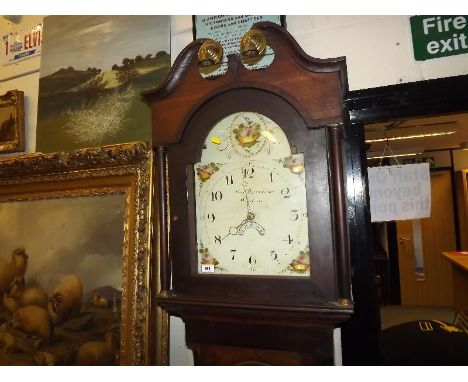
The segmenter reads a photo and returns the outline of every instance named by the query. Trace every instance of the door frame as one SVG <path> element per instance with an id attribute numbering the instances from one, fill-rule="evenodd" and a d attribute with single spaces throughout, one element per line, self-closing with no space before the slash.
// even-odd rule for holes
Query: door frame
<path id="1" fill-rule="evenodd" d="M 342 326 L 342 348 L 344 365 L 369 365 L 378 363 L 378 334 L 380 330 L 380 317 L 370 249 L 370 215 L 368 191 L 366 154 L 364 139 L 364 125 L 395 119 L 423 116 L 431 116 L 464 112 L 468 112 L 468 75 L 450 77 L 346 92 L 344 100 L 345 117 L 349 123 L 345 124 L 345 132 L 350 143 L 345 148 L 346 158 L 345 169 L 347 177 L 359 178 L 363 187 L 360 193 L 347 191 L 348 210 L 353 211 L 350 238 L 350 247 L 352 274 L 352 290 L 356 313 Z"/>

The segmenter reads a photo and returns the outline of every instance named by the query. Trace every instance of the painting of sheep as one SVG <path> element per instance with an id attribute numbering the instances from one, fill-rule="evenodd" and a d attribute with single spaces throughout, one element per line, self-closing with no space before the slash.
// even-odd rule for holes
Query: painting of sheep
<path id="1" fill-rule="evenodd" d="M 0 202 L 0 225 L 11 229 L 0 231 L 0 332 L 0 366 L 11 365 L 119 365 L 122 283 L 122 264 L 125 218 L 125 195 L 115 195 L 74 197 L 7 202 Z"/>

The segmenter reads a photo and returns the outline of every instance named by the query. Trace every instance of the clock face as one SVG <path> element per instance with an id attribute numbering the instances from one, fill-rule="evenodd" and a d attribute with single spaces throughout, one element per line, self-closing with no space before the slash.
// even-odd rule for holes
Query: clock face
<path id="1" fill-rule="evenodd" d="M 222 274 L 302 277 L 310 275 L 308 227 L 304 165 L 303 154 L 292 154 L 286 135 L 276 123 L 261 114 L 249 112 L 241 112 L 230 115 L 219 122 L 212 128 L 205 142 L 201 162 L 194 164 L 197 230 L 198 272 L 205 274 Z"/>

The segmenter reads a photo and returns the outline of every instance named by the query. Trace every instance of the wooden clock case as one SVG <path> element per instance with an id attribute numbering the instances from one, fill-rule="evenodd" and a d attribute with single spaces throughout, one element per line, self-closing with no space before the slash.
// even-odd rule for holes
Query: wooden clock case
<path id="1" fill-rule="evenodd" d="M 199 365 L 236 365 L 259 364 L 282 365 L 333 365 L 333 329 L 348 318 L 353 311 L 350 289 L 348 234 L 342 152 L 343 132 L 343 96 L 347 89 L 346 66 L 344 58 L 321 60 L 306 55 L 287 31 L 278 25 L 266 22 L 252 26 L 265 35 L 275 54 L 272 64 L 265 69 L 246 70 L 238 54 L 228 56 L 228 72 L 216 78 L 204 80 L 199 71 L 197 53 L 204 40 L 197 40 L 188 45 L 178 56 L 166 81 L 160 87 L 143 93 L 152 108 L 153 146 L 155 153 L 155 227 L 159 246 L 161 291 L 156 298 L 157 304 L 172 315 L 181 317 L 185 321 L 187 346 L 193 350 L 195 363 Z M 197 259 L 193 163 L 199 162 L 206 137 L 214 124 L 226 116 L 241 111 L 261 113 L 276 122 L 284 131 L 289 140 L 292 152 L 304 153 L 311 262 L 311 277 L 283 277 L 216 275 L 198 274 Z"/>

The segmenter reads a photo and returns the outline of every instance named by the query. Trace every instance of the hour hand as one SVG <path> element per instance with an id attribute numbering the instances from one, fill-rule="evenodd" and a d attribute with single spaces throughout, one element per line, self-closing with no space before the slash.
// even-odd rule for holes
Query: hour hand
<path id="1" fill-rule="evenodd" d="M 261 236 L 265 235 L 265 231 L 264 227 L 257 223 L 258 222 L 252 221 L 250 225 L 250 227 L 254 228 Z"/>
<path id="2" fill-rule="evenodd" d="M 235 235 L 239 234 L 239 230 L 245 223 L 245 221 L 242 222 L 242 223 L 237 226 L 233 227 L 232 225 L 229 229 L 229 234 L 234 235 Z"/>
<path id="3" fill-rule="evenodd" d="M 228 234 L 225 235 L 223 239 L 228 236 L 231 235 L 243 235 L 243 234 L 245 231 L 245 226 L 247 222 L 247 219 L 244 219 L 239 225 L 230 227 L 229 230 Z"/>
<path id="4" fill-rule="evenodd" d="M 255 221 L 253 219 L 255 215 L 253 213 L 249 212 L 247 218 L 242 221 L 238 226 L 232 226 L 229 228 L 229 232 L 225 237 L 229 236 L 230 235 L 243 235 L 247 229 L 252 228 L 256 230 L 262 237 L 265 233 L 265 231 L 264 227 L 259 224 Z"/>
<path id="5" fill-rule="evenodd" d="M 238 230 L 238 234 L 243 235 L 247 229 L 251 228 L 255 229 L 262 237 L 265 233 L 265 230 L 261 225 L 256 222 L 252 220 L 246 220 Z"/>

